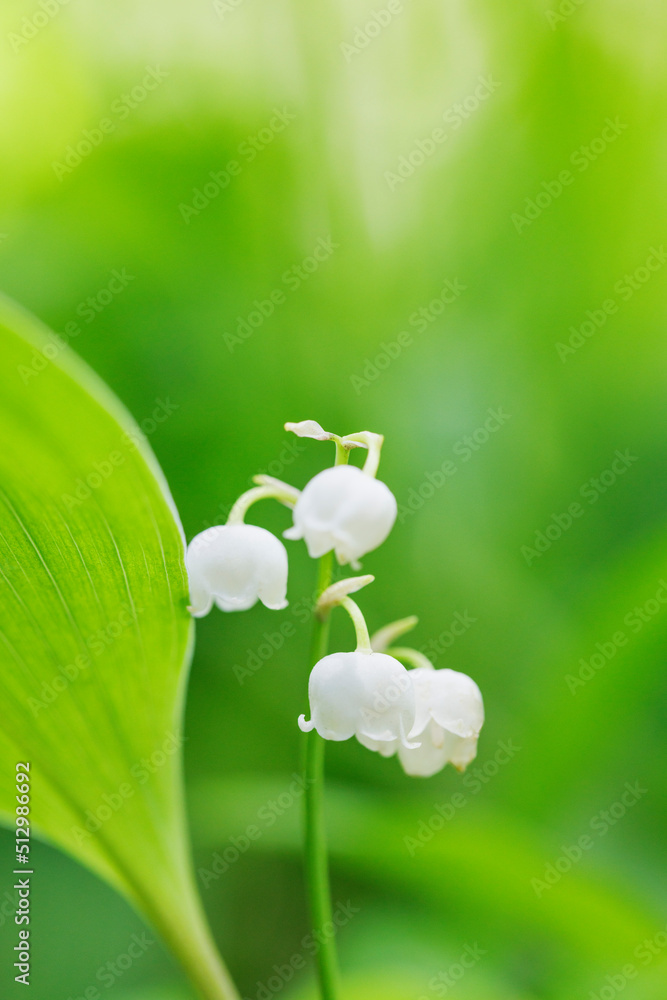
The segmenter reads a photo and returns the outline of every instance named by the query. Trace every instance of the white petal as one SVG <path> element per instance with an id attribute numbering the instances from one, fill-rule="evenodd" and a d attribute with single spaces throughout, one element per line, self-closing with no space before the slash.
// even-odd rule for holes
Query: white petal
<path id="1" fill-rule="evenodd" d="M 363 746 L 372 751 L 377 752 L 384 757 L 391 757 L 396 753 L 400 745 L 400 740 L 392 740 L 386 741 L 374 740 L 362 734 L 358 733 L 356 738 Z"/>
<path id="2" fill-rule="evenodd" d="M 465 738 L 458 737 L 451 734 L 447 733 L 445 743 L 450 763 L 459 771 L 464 771 L 468 765 L 477 756 L 477 745 L 478 741 L 476 736 Z"/>
<path id="3" fill-rule="evenodd" d="M 210 608 L 213 601 L 224 611 L 246 610 L 254 605 L 260 597 L 268 607 L 284 607 L 288 569 L 286 552 L 282 542 L 265 529 L 252 525 L 239 524 L 212 527 L 197 535 L 188 546 L 186 561 L 189 578 L 193 613 L 200 615 Z"/>
<path id="4" fill-rule="evenodd" d="M 329 654 L 314 665 L 309 682 L 309 699 L 312 719 L 310 723 L 324 739 L 345 740 L 354 735 L 378 741 L 404 740 L 414 721 L 414 693 L 405 667 L 392 657 L 384 654 L 357 651 Z"/>
<path id="5" fill-rule="evenodd" d="M 305 536 L 306 545 L 308 550 L 308 553 L 311 558 L 319 558 L 331 550 L 335 544 L 335 538 L 330 532 L 326 531 L 310 530 Z"/>
<path id="6" fill-rule="evenodd" d="M 203 617 L 209 613 L 213 605 L 213 597 L 207 586 L 195 586 L 192 582 L 190 585 L 190 599 L 191 603 L 188 608 L 193 617 Z"/>
<path id="7" fill-rule="evenodd" d="M 311 732 L 315 727 L 314 722 L 310 721 L 306 721 L 304 713 L 298 717 L 298 722 L 299 728 L 304 732 Z"/>
<path id="8" fill-rule="evenodd" d="M 431 702 L 430 706 L 432 718 L 444 729 L 457 736 L 467 738 L 478 736 L 484 721 L 484 711 L 482 695 L 476 683 L 466 674 L 448 669 L 433 670 L 431 681 Z"/>
<path id="9" fill-rule="evenodd" d="M 436 747 L 426 732 L 423 742 L 415 749 L 407 749 L 403 746 L 399 747 L 398 754 L 400 762 L 406 774 L 410 776 L 421 777 L 429 777 L 437 773 L 445 767 L 448 761 L 447 750 L 443 747 Z"/>
<path id="10" fill-rule="evenodd" d="M 381 545 L 387 537 L 396 519 L 397 505 L 394 496 L 385 484 L 365 474 L 355 467 L 347 467 L 349 471 L 356 473 L 349 493 L 338 510 L 336 520 L 331 529 L 338 542 L 337 548 L 344 553 L 347 561 L 356 560 Z"/>
<path id="11" fill-rule="evenodd" d="M 312 721 L 300 725 L 303 730 L 305 726 L 314 727 L 322 738 L 334 740 L 345 740 L 354 735 L 357 726 L 360 704 L 364 694 L 364 687 L 357 664 L 357 654 L 353 652 L 329 654 L 315 664 L 311 672 L 309 682 L 309 699 Z"/>
<path id="12" fill-rule="evenodd" d="M 254 588 L 240 597 L 229 597 L 219 596 L 215 598 L 215 605 L 221 610 L 226 612 L 243 611 L 248 610 L 254 606 L 257 602 L 257 596 Z"/>
<path id="13" fill-rule="evenodd" d="M 375 740 L 387 741 L 397 739 L 403 741 L 414 724 L 415 708 L 414 689 L 407 670 L 400 662 L 385 653 L 356 653 L 359 658 L 360 671 L 364 686 L 364 700 L 360 708 L 360 722 L 357 728 L 357 733 Z"/>
<path id="14" fill-rule="evenodd" d="M 410 749 L 400 746 L 398 750 L 399 759 L 407 775 L 421 777 L 429 777 L 437 773 L 450 763 L 459 771 L 463 771 L 476 756 L 477 748 L 477 737 L 462 738 L 452 734 L 432 721 L 422 735 L 420 745 L 415 749 Z"/>
<path id="15" fill-rule="evenodd" d="M 416 738 L 422 734 L 431 721 L 432 685 L 432 677 L 436 671 L 427 667 L 419 667 L 409 671 L 409 675 L 413 684 L 415 691 L 416 709 L 415 722 L 410 733 L 410 738 Z"/>
<path id="16" fill-rule="evenodd" d="M 397 512 L 396 499 L 385 484 L 364 473 L 355 466 L 344 465 L 327 469 L 317 475 L 305 486 L 294 508 L 294 527 L 305 539 L 311 556 L 317 557 L 334 548 L 341 563 L 354 562 L 383 542 L 394 524 Z"/>
<path id="17" fill-rule="evenodd" d="M 281 610 L 287 606 L 286 594 L 288 571 L 288 559 L 286 550 L 281 541 L 269 532 L 271 541 L 266 541 L 262 560 L 259 567 L 259 577 L 258 594 L 259 598 L 266 607 L 273 610 Z"/>

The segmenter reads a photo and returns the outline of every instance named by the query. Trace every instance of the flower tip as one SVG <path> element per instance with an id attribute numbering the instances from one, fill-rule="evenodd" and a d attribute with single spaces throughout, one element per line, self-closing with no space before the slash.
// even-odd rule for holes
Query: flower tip
<path id="1" fill-rule="evenodd" d="M 209 614 L 213 606 L 213 600 L 212 596 L 207 599 L 199 601 L 195 601 L 191 604 L 187 604 L 187 611 L 195 618 L 202 618 Z"/>
<path id="2" fill-rule="evenodd" d="M 356 572 L 360 571 L 362 568 L 362 563 L 357 559 L 350 558 L 346 552 L 336 549 L 335 552 L 335 556 L 338 563 L 341 567 L 348 565 Z"/>
<path id="3" fill-rule="evenodd" d="M 301 714 L 298 719 L 298 724 L 301 731 L 306 733 L 312 731 L 315 727 L 314 722 L 305 720 L 305 714 Z"/>

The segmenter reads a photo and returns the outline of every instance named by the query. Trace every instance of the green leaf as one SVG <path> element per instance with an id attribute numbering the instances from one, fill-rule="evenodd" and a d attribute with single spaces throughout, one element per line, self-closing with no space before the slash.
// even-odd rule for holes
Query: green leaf
<path id="1" fill-rule="evenodd" d="M 0 689 L 3 711 L 0 732 L 0 812 L 11 823 L 16 806 L 15 771 L 17 761 L 30 763 L 31 826 L 116 886 L 155 924 L 188 967 L 199 965 L 199 986 L 208 997 L 234 995 L 211 985 L 223 976 L 205 930 L 191 878 L 182 789 L 182 712 L 193 631 L 189 614 L 182 528 L 164 477 L 139 427 L 105 385 L 58 339 L 19 307 L 0 297 L 0 441 Z"/>

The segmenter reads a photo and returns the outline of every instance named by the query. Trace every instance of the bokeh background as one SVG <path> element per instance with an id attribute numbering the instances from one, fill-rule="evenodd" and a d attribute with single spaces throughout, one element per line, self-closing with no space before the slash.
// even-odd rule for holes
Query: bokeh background
<path id="1" fill-rule="evenodd" d="M 363 562 L 377 580 L 360 598 L 372 629 L 413 612 L 421 617 L 414 644 L 436 653 L 436 664 L 470 672 L 484 691 L 487 714 L 476 763 L 465 778 L 451 769 L 420 782 L 352 742 L 328 747 L 329 815 L 334 899 L 351 913 L 338 934 L 348 1000 L 611 998 L 656 1000 L 665 994 L 665 673 L 667 541 L 664 494 L 667 240 L 665 10 L 647 0 L 491 3 L 218 0 L 70 3 L 5 0 L 1 14 L 0 285 L 63 336 L 97 370 L 143 424 L 172 488 L 188 537 L 219 520 L 255 472 L 266 471 L 300 486 L 333 458 L 328 445 L 290 440 L 282 423 L 311 417 L 338 433 L 370 428 L 386 435 L 381 474 L 399 499 L 400 518 L 388 542 Z M 296 718 L 304 704 L 314 567 L 301 544 L 291 543 L 290 608 L 213 615 L 199 623 L 187 711 L 186 772 L 198 879 L 217 939 L 246 998 L 314 996 L 299 852 L 300 799 L 292 783 L 301 761 Z M 73 861 L 44 845 L 36 853 L 34 995 L 42 1000 L 74 1000 L 92 986 L 117 1000 L 189 1000 L 188 986 L 158 942 L 110 983 L 97 976 L 145 928 L 122 900 Z M 252 519 L 280 532 L 290 523 L 285 509 L 254 507 Z M 2 957 L 11 965 L 12 929 L 2 906 Z M 338 649 L 352 642 L 343 619 L 333 629 Z M 106 294 L 114 270 L 126 276 L 121 292 Z M 250 823 L 262 830 L 248 850 L 242 836 Z M 2 996 L 21 995 L 4 971 Z M 165 403 L 171 415 L 158 424 L 151 414 Z"/>

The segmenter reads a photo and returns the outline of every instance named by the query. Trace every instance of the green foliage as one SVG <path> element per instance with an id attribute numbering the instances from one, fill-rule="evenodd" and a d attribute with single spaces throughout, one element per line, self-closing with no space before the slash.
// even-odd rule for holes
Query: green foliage
<path id="1" fill-rule="evenodd" d="M 32 819 L 37 829 L 134 897 L 148 858 L 156 875 L 170 871 L 183 843 L 180 804 L 181 713 L 191 629 L 188 613 L 182 531 L 164 479 L 136 423 L 96 377 L 27 314 L 3 299 L 0 305 L 0 334 L 3 359 L 0 422 L 3 445 L 0 461 L 3 584 L 1 682 L 3 710 L 0 744 L 1 806 L 9 820 L 15 809 L 14 769 L 17 761 L 30 761 L 32 781 Z"/>

